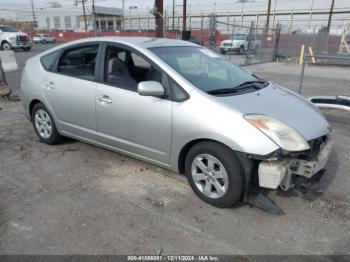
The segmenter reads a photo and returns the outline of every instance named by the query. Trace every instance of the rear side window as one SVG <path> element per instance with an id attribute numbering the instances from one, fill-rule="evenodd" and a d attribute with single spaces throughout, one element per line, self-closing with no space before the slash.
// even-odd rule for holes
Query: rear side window
<path id="1" fill-rule="evenodd" d="M 98 45 L 91 45 L 87 46 L 82 46 L 67 50 L 62 55 L 59 60 L 57 71 L 66 75 L 89 80 L 94 80 L 94 76 L 96 60 L 97 55 L 98 51 Z"/>
<path id="2" fill-rule="evenodd" d="M 49 71 L 53 71 L 55 63 L 57 60 L 59 53 L 60 55 L 60 50 L 53 52 L 46 55 L 40 58 L 41 62 L 41 63 L 45 70 Z"/>

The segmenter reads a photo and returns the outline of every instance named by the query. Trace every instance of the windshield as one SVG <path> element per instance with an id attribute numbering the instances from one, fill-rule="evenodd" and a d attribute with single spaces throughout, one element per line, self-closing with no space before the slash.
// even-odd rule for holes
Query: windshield
<path id="1" fill-rule="evenodd" d="M 254 81 L 258 79 L 245 70 L 233 64 L 229 61 L 209 50 L 201 47 L 189 47 L 183 46 L 181 47 L 160 47 L 150 48 L 150 50 L 158 56 L 186 79 L 198 88 L 205 92 L 209 92 L 215 90 L 220 89 L 237 87 L 245 82 Z"/>
<path id="2" fill-rule="evenodd" d="M 15 27 L 7 26 L 0 26 L 0 30 L 2 30 L 4 32 L 19 32 Z"/>
<path id="3" fill-rule="evenodd" d="M 246 34 L 235 34 L 231 36 L 231 39 L 234 40 L 245 40 L 246 38 Z"/>

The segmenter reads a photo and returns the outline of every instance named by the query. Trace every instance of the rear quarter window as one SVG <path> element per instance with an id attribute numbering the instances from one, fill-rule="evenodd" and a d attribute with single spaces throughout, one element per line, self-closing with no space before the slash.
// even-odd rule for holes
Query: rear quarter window
<path id="1" fill-rule="evenodd" d="M 43 56 L 40 60 L 43 67 L 46 71 L 53 71 L 54 67 L 55 64 L 57 60 L 60 53 L 60 50 L 53 52 Z"/>

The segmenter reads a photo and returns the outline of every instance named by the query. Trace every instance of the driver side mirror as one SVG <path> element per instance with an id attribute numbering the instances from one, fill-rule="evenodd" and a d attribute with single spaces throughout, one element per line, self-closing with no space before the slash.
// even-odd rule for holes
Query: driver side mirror
<path id="1" fill-rule="evenodd" d="M 143 81 L 137 84 L 137 91 L 140 95 L 145 96 L 151 96 L 160 97 L 164 96 L 164 89 L 162 85 L 159 82 L 155 81 Z"/>

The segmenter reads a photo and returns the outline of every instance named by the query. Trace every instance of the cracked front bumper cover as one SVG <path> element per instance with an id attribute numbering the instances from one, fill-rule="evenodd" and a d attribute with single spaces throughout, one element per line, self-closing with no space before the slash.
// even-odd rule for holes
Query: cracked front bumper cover
<path id="1" fill-rule="evenodd" d="M 259 186 L 276 190 L 279 185 L 283 190 L 287 190 L 294 186 L 294 177 L 299 176 L 310 178 L 316 174 L 323 169 L 324 169 L 329 159 L 332 148 L 333 142 L 331 138 L 327 137 L 326 141 L 320 146 L 318 151 L 316 155 L 315 152 L 311 152 L 308 154 L 301 154 L 298 156 L 291 156 L 283 157 L 277 160 L 274 159 L 261 161 L 259 165 L 259 169 L 258 173 L 259 177 Z"/>

